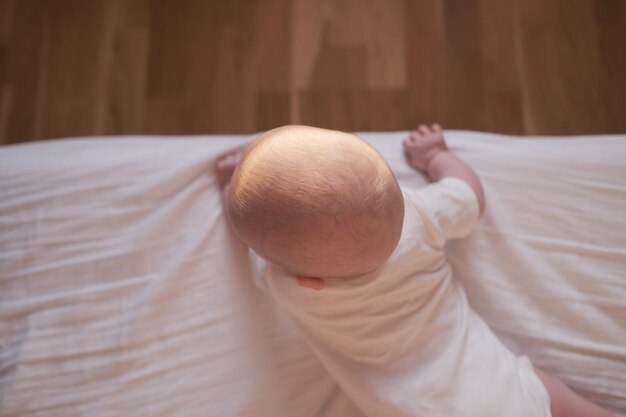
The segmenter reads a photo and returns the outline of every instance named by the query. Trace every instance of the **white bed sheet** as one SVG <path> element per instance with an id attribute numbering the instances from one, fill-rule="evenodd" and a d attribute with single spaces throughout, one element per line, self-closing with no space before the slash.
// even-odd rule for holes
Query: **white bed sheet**
<path id="1" fill-rule="evenodd" d="M 253 283 L 247 251 L 231 236 L 221 215 L 219 193 L 210 169 L 215 157 L 231 147 L 250 140 L 251 136 L 207 136 L 199 137 L 130 137 L 75 139 L 0 147 L 0 416 L 105 416 L 128 415 L 157 416 L 362 416 L 330 378 L 283 313 Z M 471 303 L 514 352 L 522 353 L 593 400 L 626 417 L 626 135 L 555 138 L 518 138 L 480 133 L 448 131 L 449 147 L 473 165 L 483 180 L 487 198 L 487 212 L 471 237 L 451 244 L 448 249 L 457 276 L 466 288 Z M 406 132 L 360 134 L 384 154 L 403 185 L 417 187 L 425 182 L 405 164 L 399 145 Z"/>

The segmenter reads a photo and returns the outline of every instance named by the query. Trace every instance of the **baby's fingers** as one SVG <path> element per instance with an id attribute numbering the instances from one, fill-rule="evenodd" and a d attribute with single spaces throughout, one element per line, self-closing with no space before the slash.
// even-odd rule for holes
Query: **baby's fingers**
<path id="1" fill-rule="evenodd" d="M 403 145 L 405 149 L 418 149 L 423 147 L 423 141 L 422 143 L 423 138 L 422 137 L 421 139 L 419 135 L 411 135 L 411 136 L 403 141 Z"/>
<path id="2" fill-rule="evenodd" d="M 427 135 L 431 133 L 429 128 L 425 125 L 423 125 L 423 124 L 419 126 L 417 130 L 423 135 Z"/>
<path id="3" fill-rule="evenodd" d="M 416 131 L 412 131 L 409 136 L 408 140 L 412 142 L 418 141 L 421 135 Z"/>
<path id="4" fill-rule="evenodd" d="M 408 151 L 410 148 L 415 146 L 415 144 L 411 137 L 410 139 L 405 139 L 403 142 L 403 147 L 404 151 Z"/>

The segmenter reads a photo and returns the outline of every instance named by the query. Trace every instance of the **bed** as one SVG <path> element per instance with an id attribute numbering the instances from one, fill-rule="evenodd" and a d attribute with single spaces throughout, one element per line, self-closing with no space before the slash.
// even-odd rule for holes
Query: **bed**
<path id="1" fill-rule="evenodd" d="M 364 415 L 332 380 L 282 311 L 256 286 L 247 250 L 232 236 L 222 216 L 219 192 L 210 168 L 216 157 L 230 148 L 251 140 L 252 136 L 232 136 L 76 138 L 0 147 L 0 415 L 5 416 L 308 416 L 331 417 Z M 484 184 L 488 208 L 471 237 L 450 243 L 447 248 L 456 276 L 465 288 L 471 303 L 508 347 L 564 381 L 582 395 L 626 417 L 626 135 L 567 137 L 515 137 L 464 131 L 446 131 L 449 146 L 476 169 Z M 383 153 L 403 186 L 420 187 L 426 181 L 407 166 L 399 149 L 406 132 L 366 133 L 358 134 Z"/>

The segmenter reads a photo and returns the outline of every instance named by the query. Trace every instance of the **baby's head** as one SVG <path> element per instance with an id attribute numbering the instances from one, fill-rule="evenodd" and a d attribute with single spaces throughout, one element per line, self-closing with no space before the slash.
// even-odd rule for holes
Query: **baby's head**
<path id="1" fill-rule="evenodd" d="M 371 146 L 352 134 L 304 126 L 285 126 L 264 133 L 248 148 L 233 176 L 228 197 L 228 214 L 239 237 L 266 260 L 296 275 L 323 278 L 352 278 L 374 270 L 381 266 L 397 245 L 401 232 L 404 214 L 403 198 L 396 180 L 383 157 Z"/>

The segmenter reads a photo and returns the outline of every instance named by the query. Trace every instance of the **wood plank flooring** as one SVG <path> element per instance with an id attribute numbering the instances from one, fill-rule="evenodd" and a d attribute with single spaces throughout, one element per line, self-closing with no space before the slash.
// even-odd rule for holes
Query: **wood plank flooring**
<path id="1" fill-rule="evenodd" d="M 619 0 L 110 0 L 0 0 L 0 144 L 82 135 L 151 134 L 249 133 L 292 122 L 345 130 L 398 130 L 412 128 L 416 123 L 438 121 L 447 128 L 480 130 L 514 134 L 552 134 L 626 133 L 626 2 Z"/>

